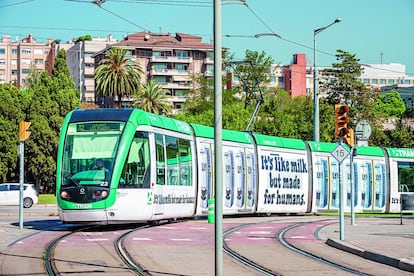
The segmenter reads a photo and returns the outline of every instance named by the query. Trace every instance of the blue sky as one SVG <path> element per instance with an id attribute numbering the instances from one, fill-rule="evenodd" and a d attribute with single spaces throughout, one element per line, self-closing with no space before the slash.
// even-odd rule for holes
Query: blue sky
<path id="1" fill-rule="evenodd" d="M 309 63 L 313 63 L 313 30 L 328 25 L 337 18 L 341 18 L 342 22 L 332 26 L 317 35 L 317 66 L 329 66 L 336 61 L 334 56 L 338 48 L 357 55 L 361 63 L 400 63 L 406 65 L 406 73 L 414 77 L 414 0 L 291 0 L 287 1 L 267 0 L 246 0 L 247 5 L 231 4 L 238 0 L 223 0 L 222 11 L 222 45 L 229 48 L 237 60 L 243 60 L 246 49 L 267 53 L 277 63 L 289 64 L 292 60 L 292 55 L 296 53 L 305 53 Z M 120 40 L 127 34 L 143 31 L 150 31 L 156 33 L 179 32 L 202 36 L 204 42 L 211 42 L 213 35 L 213 0 L 108 0 L 99 7 L 86 0 L 0 0 L 0 35 L 9 34 L 12 39 L 26 37 L 30 32 L 39 41 L 46 41 L 47 37 L 65 41 L 87 34 L 97 37 L 104 37 L 110 34 Z M 278 33 L 283 38 L 269 37 L 254 38 L 248 37 L 225 37 L 225 34 L 251 36 L 258 33 Z"/>

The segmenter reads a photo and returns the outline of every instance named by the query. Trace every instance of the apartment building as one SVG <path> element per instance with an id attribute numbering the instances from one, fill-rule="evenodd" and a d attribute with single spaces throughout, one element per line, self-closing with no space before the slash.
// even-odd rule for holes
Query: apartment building
<path id="1" fill-rule="evenodd" d="M 84 40 L 80 41 L 75 39 L 66 43 L 56 45 L 56 51 L 63 48 L 66 52 L 66 60 L 70 71 L 70 75 L 75 83 L 75 87 L 80 90 L 80 101 L 83 103 L 95 104 L 97 100 L 96 98 L 94 77 L 95 63 L 93 55 L 109 46 L 118 42 L 120 42 L 111 35 L 103 38 L 97 37 L 93 37 L 92 40 Z"/>
<path id="2" fill-rule="evenodd" d="M 36 66 L 37 70 L 44 70 L 51 74 L 54 61 L 54 57 L 52 49 L 52 38 L 49 38 L 46 43 L 39 43 L 29 34 L 26 38 L 13 40 L 7 35 L 2 36 L 0 43 L 0 83 L 13 83 L 20 87 L 24 87 L 25 82 L 30 73 L 32 65 Z"/>
<path id="3" fill-rule="evenodd" d="M 187 98 L 191 88 L 191 79 L 192 75 L 201 74 L 206 77 L 213 77 L 213 60 L 214 49 L 213 44 L 203 43 L 201 37 L 182 33 L 168 34 L 140 32 L 126 36 L 121 42 L 112 45 L 94 55 L 95 59 L 95 67 L 98 66 L 99 61 L 103 59 L 106 51 L 111 47 L 119 47 L 128 50 L 132 60 L 141 66 L 144 72 L 142 79 L 143 84 L 151 79 L 167 91 L 167 95 L 172 103 L 174 113 L 178 112 Z M 124 98 L 123 102 L 132 100 Z"/>

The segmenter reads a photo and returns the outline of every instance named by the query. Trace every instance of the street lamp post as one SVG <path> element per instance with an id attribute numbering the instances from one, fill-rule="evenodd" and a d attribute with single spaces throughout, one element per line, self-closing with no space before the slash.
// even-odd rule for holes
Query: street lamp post
<path id="1" fill-rule="evenodd" d="M 314 38 L 313 55 L 314 57 L 313 72 L 314 91 L 313 95 L 314 99 L 314 126 L 313 137 L 315 142 L 319 142 L 320 138 L 319 123 L 319 107 L 318 86 L 318 72 L 316 68 L 316 35 L 334 24 L 341 22 L 342 20 L 341 18 L 337 18 L 337 19 L 328 25 L 324 27 L 320 28 L 314 30 Z"/>

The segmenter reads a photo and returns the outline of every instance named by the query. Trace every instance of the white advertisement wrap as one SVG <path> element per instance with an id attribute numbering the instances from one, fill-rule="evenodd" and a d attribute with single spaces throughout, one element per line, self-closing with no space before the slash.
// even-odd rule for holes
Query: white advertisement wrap
<path id="1" fill-rule="evenodd" d="M 306 212 L 308 203 L 308 169 L 307 158 L 303 151 L 297 151 L 284 149 L 267 147 L 258 147 L 259 179 L 260 178 L 258 200 L 258 212 L 264 213 L 279 212 L 293 213 L 298 212 Z"/>

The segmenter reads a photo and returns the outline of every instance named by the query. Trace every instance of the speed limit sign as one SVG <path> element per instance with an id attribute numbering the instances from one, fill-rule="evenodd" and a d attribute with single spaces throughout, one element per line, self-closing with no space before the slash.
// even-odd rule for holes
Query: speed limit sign
<path id="1" fill-rule="evenodd" d="M 348 157 L 349 153 L 349 152 L 340 142 L 331 153 L 331 154 L 339 163 L 343 163 L 341 162 Z"/>

